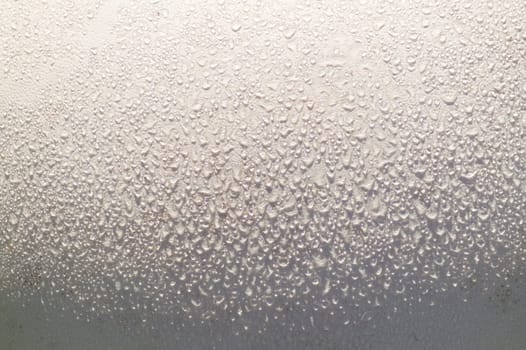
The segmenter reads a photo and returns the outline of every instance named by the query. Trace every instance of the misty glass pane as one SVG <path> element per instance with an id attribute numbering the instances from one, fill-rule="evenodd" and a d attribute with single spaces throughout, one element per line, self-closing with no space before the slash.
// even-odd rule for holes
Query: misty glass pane
<path id="1" fill-rule="evenodd" d="M 0 0 L 0 350 L 164 349 L 332 349 L 526 349 L 526 3 L 521 0 L 498 1 L 232 0 L 72 0 L 26 1 Z"/>

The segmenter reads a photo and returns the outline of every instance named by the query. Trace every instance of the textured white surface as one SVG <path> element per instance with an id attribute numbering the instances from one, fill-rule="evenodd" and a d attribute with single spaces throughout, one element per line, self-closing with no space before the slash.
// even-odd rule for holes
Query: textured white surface
<path id="1" fill-rule="evenodd" d="M 522 349 L 526 347 L 525 226 L 526 200 L 526 5 L 520 1 L 489 2 L 391 1 L 141 1 L 0 1 L 0 293 L 0 349 L 480 349 Z"/>

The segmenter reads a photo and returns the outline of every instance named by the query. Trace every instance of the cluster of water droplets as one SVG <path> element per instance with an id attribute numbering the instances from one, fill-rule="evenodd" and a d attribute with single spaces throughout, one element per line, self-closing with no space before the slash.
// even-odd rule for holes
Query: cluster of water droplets
<path id="1" fill-rule="evenodd" d="M 54 11 L 50 4 L 13 3 L 0 11 L 10 19 L 0 24 L 2 80 L 15 91 L 0 106 L 0 287 L 14 297 L 40 295 L 44 303 L 60 307 L 70 305 L 79 316 L 113 315 L 133 309 L 144 319 L 156 314 L 178 315 L 181 325 L 223 319 L 248 327 L 242 320 L 247 313 L 261 318 L 260 327 L 270 320 L 286 320 L 291 311 L 312 315 L 287 326 L 313 328 L 316 315 L 334 315 L 349 324 L 362 321 L 379 308 L 388 317 L 402 305 L 431 304 L 443 293 L 454 288 L 467 293 L 475 285 L 490 289 L 495 278 L 502 282 L 525 268 L 526 166 L 525 6 L 519 2 L 421 2 L 414 6 L 385 1 L 372 6 L 359 1 L 308 1 L 293 5 L 222 1 L 199 6 L 188 2 L 177 7 L 166 1 L 121 1 L 111 5 L 101 1 Z M 49 29 L 24 19 L 30 11 L 41 11 Z"/>

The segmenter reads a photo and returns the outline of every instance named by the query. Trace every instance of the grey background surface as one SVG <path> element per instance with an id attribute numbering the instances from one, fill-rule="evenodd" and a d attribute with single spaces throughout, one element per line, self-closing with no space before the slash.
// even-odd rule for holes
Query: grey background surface
<path id="1" fill-rule="evenodd" d="M 103 320 L 86 321 L 77 319 L 67 313 L 46 309 L 37 299 L 22 310 L 19 305 L 3 301 L 0 305 L 0 348 L 7 350 L 79 350 L 98 349 L 102 350 L 181 349 L 324 349 L 328 350 L 345 349 L 403 349 L 408 350 L 435 349 L 494 350 L 500 349 L 523 350 L 526 344 L 526 283 L 514 282 L 510 291 L 496 290 L 489 294 L 474 290 L 466 303 L 453 293 L 439 301 L 434 307 L 413 307 L 409 310 L 402 308 L 401 312 L 391 320 L 386 320 L 380 312 L 370 321 L 356 327 L 345 326 L 338 320 L 307 332 L 292 334 L 277 325 L 261 335 L 248 334 L 234 335 L 228 324 L 186 330 L 185 332 L 175 332 L 159 320 L 144 326 L 138 325 L 134 315 L 124 316 L 119 321 Z"/>

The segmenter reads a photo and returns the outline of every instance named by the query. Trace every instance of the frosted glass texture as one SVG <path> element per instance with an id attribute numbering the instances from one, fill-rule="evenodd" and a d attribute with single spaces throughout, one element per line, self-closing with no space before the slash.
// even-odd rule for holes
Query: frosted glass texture
<path id="1" fill-rule="evenodd" d="M 126 0 L 22 1 L 0 0 L 0 313 L 0 349 L 526 349 L 526 25 L 525 1 L 232 1 Z"/>

